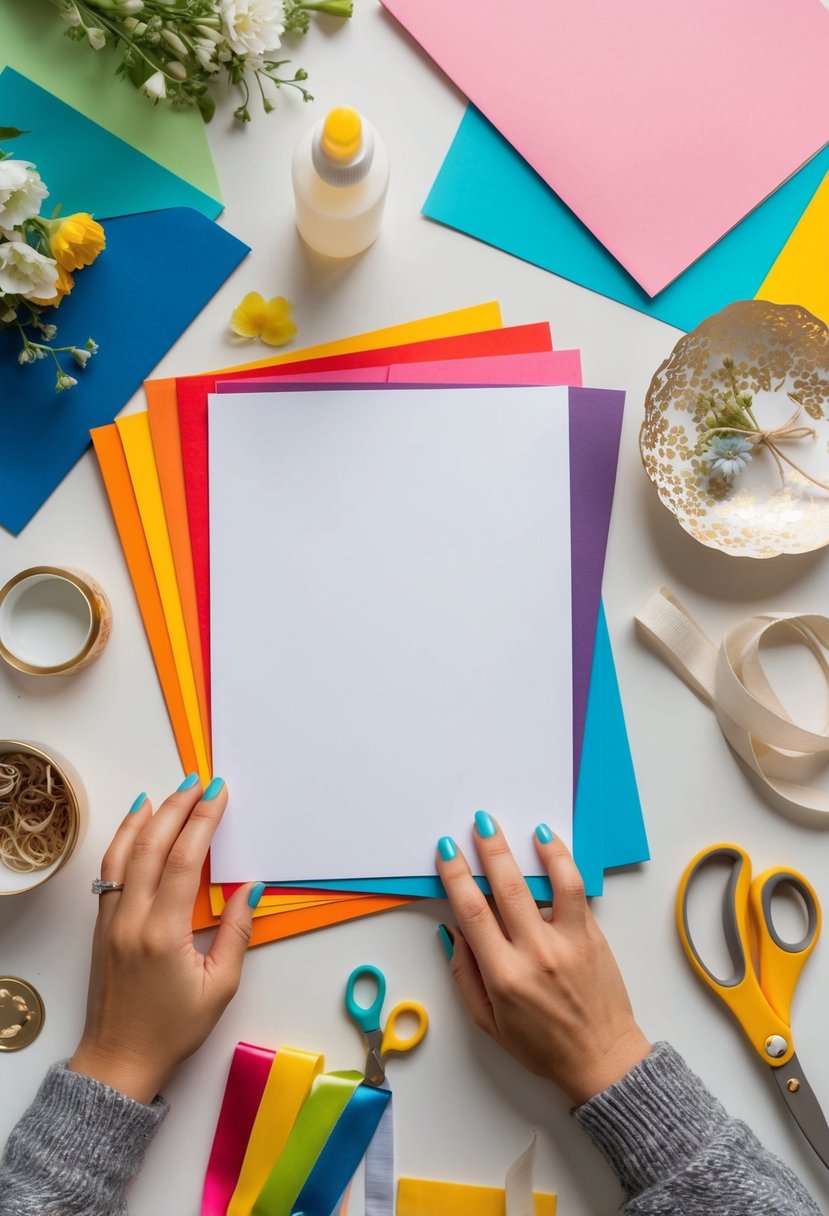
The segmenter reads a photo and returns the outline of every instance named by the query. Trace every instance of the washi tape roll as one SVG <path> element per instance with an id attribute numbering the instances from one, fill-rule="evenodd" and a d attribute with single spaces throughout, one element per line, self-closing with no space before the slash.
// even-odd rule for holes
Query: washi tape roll
<path id="1" fill-rule="evenodd" d="M 9 580 L 0 590 L 0 656 L 15 669 L 30 675 L 71 675 L 87 666 L 100 656 L 111 633 L 112 613 L 106 594 L 97 582 L 88 575 L 75 570 L 43 566 L 24 570 Z"/>

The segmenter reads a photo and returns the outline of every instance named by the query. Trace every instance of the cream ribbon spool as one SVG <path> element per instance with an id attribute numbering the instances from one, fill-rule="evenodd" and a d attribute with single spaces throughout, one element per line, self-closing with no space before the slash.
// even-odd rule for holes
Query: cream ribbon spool
<path id="1" fill-rule="evenodd" d="M 829 618 L 814 614 L 765 614 L 746 618 L 727 632 L 719 648 L 699 627 L 675 597 L 663 587 L 646 602 L 634 618 L 647 639 L 683 680 L 714 708 L 720 728 L 731 747 L 795 817 L 803 818 L 803 811 L 819 817 L 820 825 L 829 827 L 829 793 L 802 784 L 779 773 L 793 769 L 798 760 L 829 753 L 829 725 L 820 733 L 798 726 L 787 713 L 771 687 L 760 660 L 760 647 L 764 637 L 774 629 L 787 628 L 813 653 L 829 685 Z"/>

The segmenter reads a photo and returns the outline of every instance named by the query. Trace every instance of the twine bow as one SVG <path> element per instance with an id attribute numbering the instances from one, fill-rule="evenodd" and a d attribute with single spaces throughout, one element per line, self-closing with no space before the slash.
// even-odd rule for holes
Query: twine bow
<path id="1" fill-rule="evenodd" d="M 675 597 L 665 588 L 658 590 L 634 616 L 645 638 L 692 689 L 713 707 L 722 732 L 730 746 L 795 818 L 829 827 L 829 793 L 796 781 L 797 762 L 820 754 L 829 755 L 829 723 L 820 733 L 798 726 L 787 713 L 769 683 L 760 660 L 760 644 L 770 630 L 788 629 L 811 651 L 829 685 L 829 620 L 826 616 L 771 613 L 747 618 L 729 630 L 719 648 L 708 638 Z"/>
<path id="2" fill-rule="evenodd" d="M 783 462 L 791 466 L 808 481 L 818 487 L 829 491 L 829 483 L 821 481 L 810 474 L 780 448 L 780 442 L 808 438 L 815 438 L 816 433 L 814 428 L 798 422 L 803 408 L 801 403 L 793 393 L 787 393 L 790 399 L 796 407 L 793 413 L 781 427 L 766 429 L 760 427 L 750 406 L 744 406 L 745 413 L 753 426 L 718 426 L 710 428 L 702 435 L 700 442 L 704 442 L 711 436 L 719 434 L 739 435 L 745 437 L 755 449 L 764 446 L 768 448 L 775 460 L 782 483 L 786 483 Z"/>

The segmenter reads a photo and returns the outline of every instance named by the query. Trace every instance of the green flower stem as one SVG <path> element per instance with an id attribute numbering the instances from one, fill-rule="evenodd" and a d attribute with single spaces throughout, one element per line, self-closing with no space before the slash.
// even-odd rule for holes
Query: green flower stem
<path id="1" fill-rule="evenodd" d="M 297 6 L 306 12 L 317 12 L 348 19 L 353 15 L 353 0 L 315 0 L 315 2 L 301 3 Z"/>

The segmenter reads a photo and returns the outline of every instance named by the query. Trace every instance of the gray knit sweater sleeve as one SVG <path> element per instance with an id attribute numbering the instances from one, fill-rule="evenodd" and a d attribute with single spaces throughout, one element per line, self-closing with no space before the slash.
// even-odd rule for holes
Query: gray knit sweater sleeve
<path id="1" fill-rule="evenodd" d="M 658 1042 L 649 1055 L 616 1084 L 572 1112 L 610 1162 L 627 1196 L 622 1210 L 630 1216 L 681 1214 L 687 1216 L 820 1216 L 820 1211 L 795 1174 L 763 1147 L 745 1123 L 731 1118 L 670 1045 Z"/>
<path id="2" fill-rule="evenodd" d="M 94 1079 L 69 1071 L 63 1060 L 50 1068 L 35 1098 L 12 1131 L 0 1163 L 0 1216 L 126 1216 L 125 1190 L 142 1165 L 145 1151 L 169 1107 L 164 1099 L 158 1097 L 147 1107 Z"/>
<path id="3" fill-rule="evenodd" d="M 660 1044 L 619 1083 L 577 1108 L 574 1115 L 611 1162 L 627 1195 L 624 1211 L 631 1216 L 679 1214 L 686 1216 L 820 1216 L 819 1210 L 791 1171 L 764 1149 L 746 1125 L 730 1117 L 668 1044 Z M 145 1107 L 93 1079 L 67 1071 L 64 1061 L 50 1069 L 32 1105 L 13 1130 L 0 1163 L 0 1216 L 126 1216 L 125 1191 L 142 1164 L 145 1149 L 167 1111 L 167 1104 L 160 1098 Z"/>

